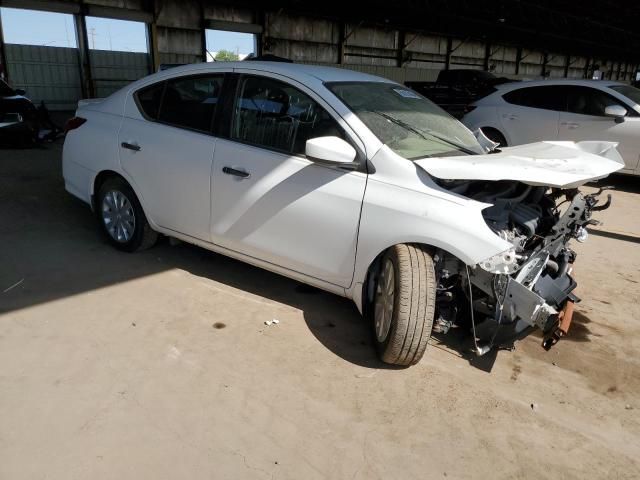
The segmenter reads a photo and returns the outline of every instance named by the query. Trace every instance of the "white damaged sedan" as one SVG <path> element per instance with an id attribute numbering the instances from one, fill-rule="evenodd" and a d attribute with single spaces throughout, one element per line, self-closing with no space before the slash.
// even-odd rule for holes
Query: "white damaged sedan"
<path id="1" fill-rule="evenodd" d="M 543 331 L 547 349 L 569 330 L 576 283 L 571 274 L 576 255 L 569 246 L 570 239 L 585 240 L 593 211 L 605 209 L 609 202 L 598 205 L 598 194 L 583 195 L 576 187 L 621 169 L 624 165 L 612 142 L 543 142 L 498 150 L 492 142 L 472 132 L 422 96 L 388 80 L 347 70 L 272 62 L 241 62 L 192 65 L 161 72 L 140 80 L 102 100 L 83 101 L 68 124 L 63 157 L 65 188 L 92 207 L 107 238 L 117 249 L 132 252 L 153 246 L 159 233 L 204 247 L 352 299 L 372 326 L 379 355 L 387 364 L 410 365 L 420 361 L 432 332 L 446 333 L 454 326 L 468 328 L 478 354 L 511 344 L 537 327 Z"/>

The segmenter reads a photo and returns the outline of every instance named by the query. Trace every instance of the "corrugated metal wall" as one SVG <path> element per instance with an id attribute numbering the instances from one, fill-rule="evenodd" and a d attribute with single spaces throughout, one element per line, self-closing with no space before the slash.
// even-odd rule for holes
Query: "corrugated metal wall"
<path id="1" fill-rule="evenodd" d="M 9 75 L 13 87 L 24 89 L 35 104 L 44 101 L 50 110 L 72 110 L 76 108 L 78 99 L 82 98 L 81 81 L 77 49 L 46 46 L 38 46 L 7 44 L 7 59 Z M 90 50 L 90 59 L 94 84 L 97 97 L 105 97 L 129 83 L 149 74 L 151 68 L 149 55 L 144 53 L 95 50 Z"/>
<path id="2" fill-rule="evenodd" d="M 81 83 L 77 49 L 71 48 L 6 44 L 6 51 L 9 77 L 14 88 L 24 89 L 35 104 L 44 101 L 49 108 L 60 110 L 74 109 L 81 94 Z"/>
<path id="3" fill-rule="evenodd" d="M 90 60 L 97 98 L 107 96 L 133 81 L 143 77 L 150 73 L 150 59 L 149 55 L 145 53 L 98 50 L 90 50 Z"/>

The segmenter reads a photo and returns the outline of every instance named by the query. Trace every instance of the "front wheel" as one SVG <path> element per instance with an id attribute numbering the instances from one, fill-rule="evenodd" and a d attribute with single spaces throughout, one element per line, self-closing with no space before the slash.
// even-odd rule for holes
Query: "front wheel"
<path id="1" fill-rule="evenodd" d="M 377 279 L 373 309 L 373 320 L 376 346 L 380 357 L 385 363 L 406 366 L 418 363 L 424 354 L 431 333 L 434 316 L 436 287 L 434 267 L 432 257 L 422 245 L 401 244 L 390 248 L 383 256 L 379 275 Z"/>
<path id="2" fill-rule="evenodd" d="M 158 234 L 152 230 L 147 220 L 141 205 L 133 190 L 123 178 L 114 177 L 107 180 L 100 186 L 96 204 L 96 212 L 103 231 L 112 245 L 118 249 L 129 252 L 143 250 L 152 246 L 156 243 Z"/>

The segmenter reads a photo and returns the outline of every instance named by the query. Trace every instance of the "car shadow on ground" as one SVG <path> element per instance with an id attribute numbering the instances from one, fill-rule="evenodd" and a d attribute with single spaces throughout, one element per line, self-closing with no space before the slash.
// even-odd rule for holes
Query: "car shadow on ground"
<path id="1" fill-rule="evenodd" d="M 166 242 L 150 251 L 160 256 L 165 265 L 187 271 L 192 274 L 272 301 L 290 306 L 301 311 L 308 329 L 321 344 L 336 355 L 349 362 L 363 367 L 379 369 L 392 369 L 401 368 L 388 365 L 380 361 L 376 355 L 371 328 L 360 314 L 352 301 L 293 280 L 204 249 L 184 243 L 172 247 Z"/>
<path id="2" fill-rule="evenodd" d="M 640 177 L 634 175 L 616 174 L 611 175 L 598 181 L 588 184 L 590 186 L 595 187 L 612 186 L 614 190 L 630 193 L 640 193 Z"/>

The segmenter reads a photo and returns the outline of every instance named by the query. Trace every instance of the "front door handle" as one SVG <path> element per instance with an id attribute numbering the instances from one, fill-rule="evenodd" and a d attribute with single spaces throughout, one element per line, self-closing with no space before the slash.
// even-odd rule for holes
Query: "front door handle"
<path id="1" fill-rule="evenodd" d="M 139 145 L 126 142 L 122 142 L 121 145 L 122 148 L 129 149 L 135 151 L 140 151 L 141 149 L 141 147 Z"/>
<path id="2" fill-rule="evenodd" d="M 579 123 L 573 122 L 561 122 L 561 126 L 565 126 L 570 129 L 575 129 L 579 127 Z"/>
<path id="3" fill-rule="evenodd" d="M 225 174 L 237 176 L 241 178 L 248 178 L 250 177 L 250 173 L 244 170 L 242 170 L 235 168 L 227 166 L 224 166 L 222 170 Z"/>

